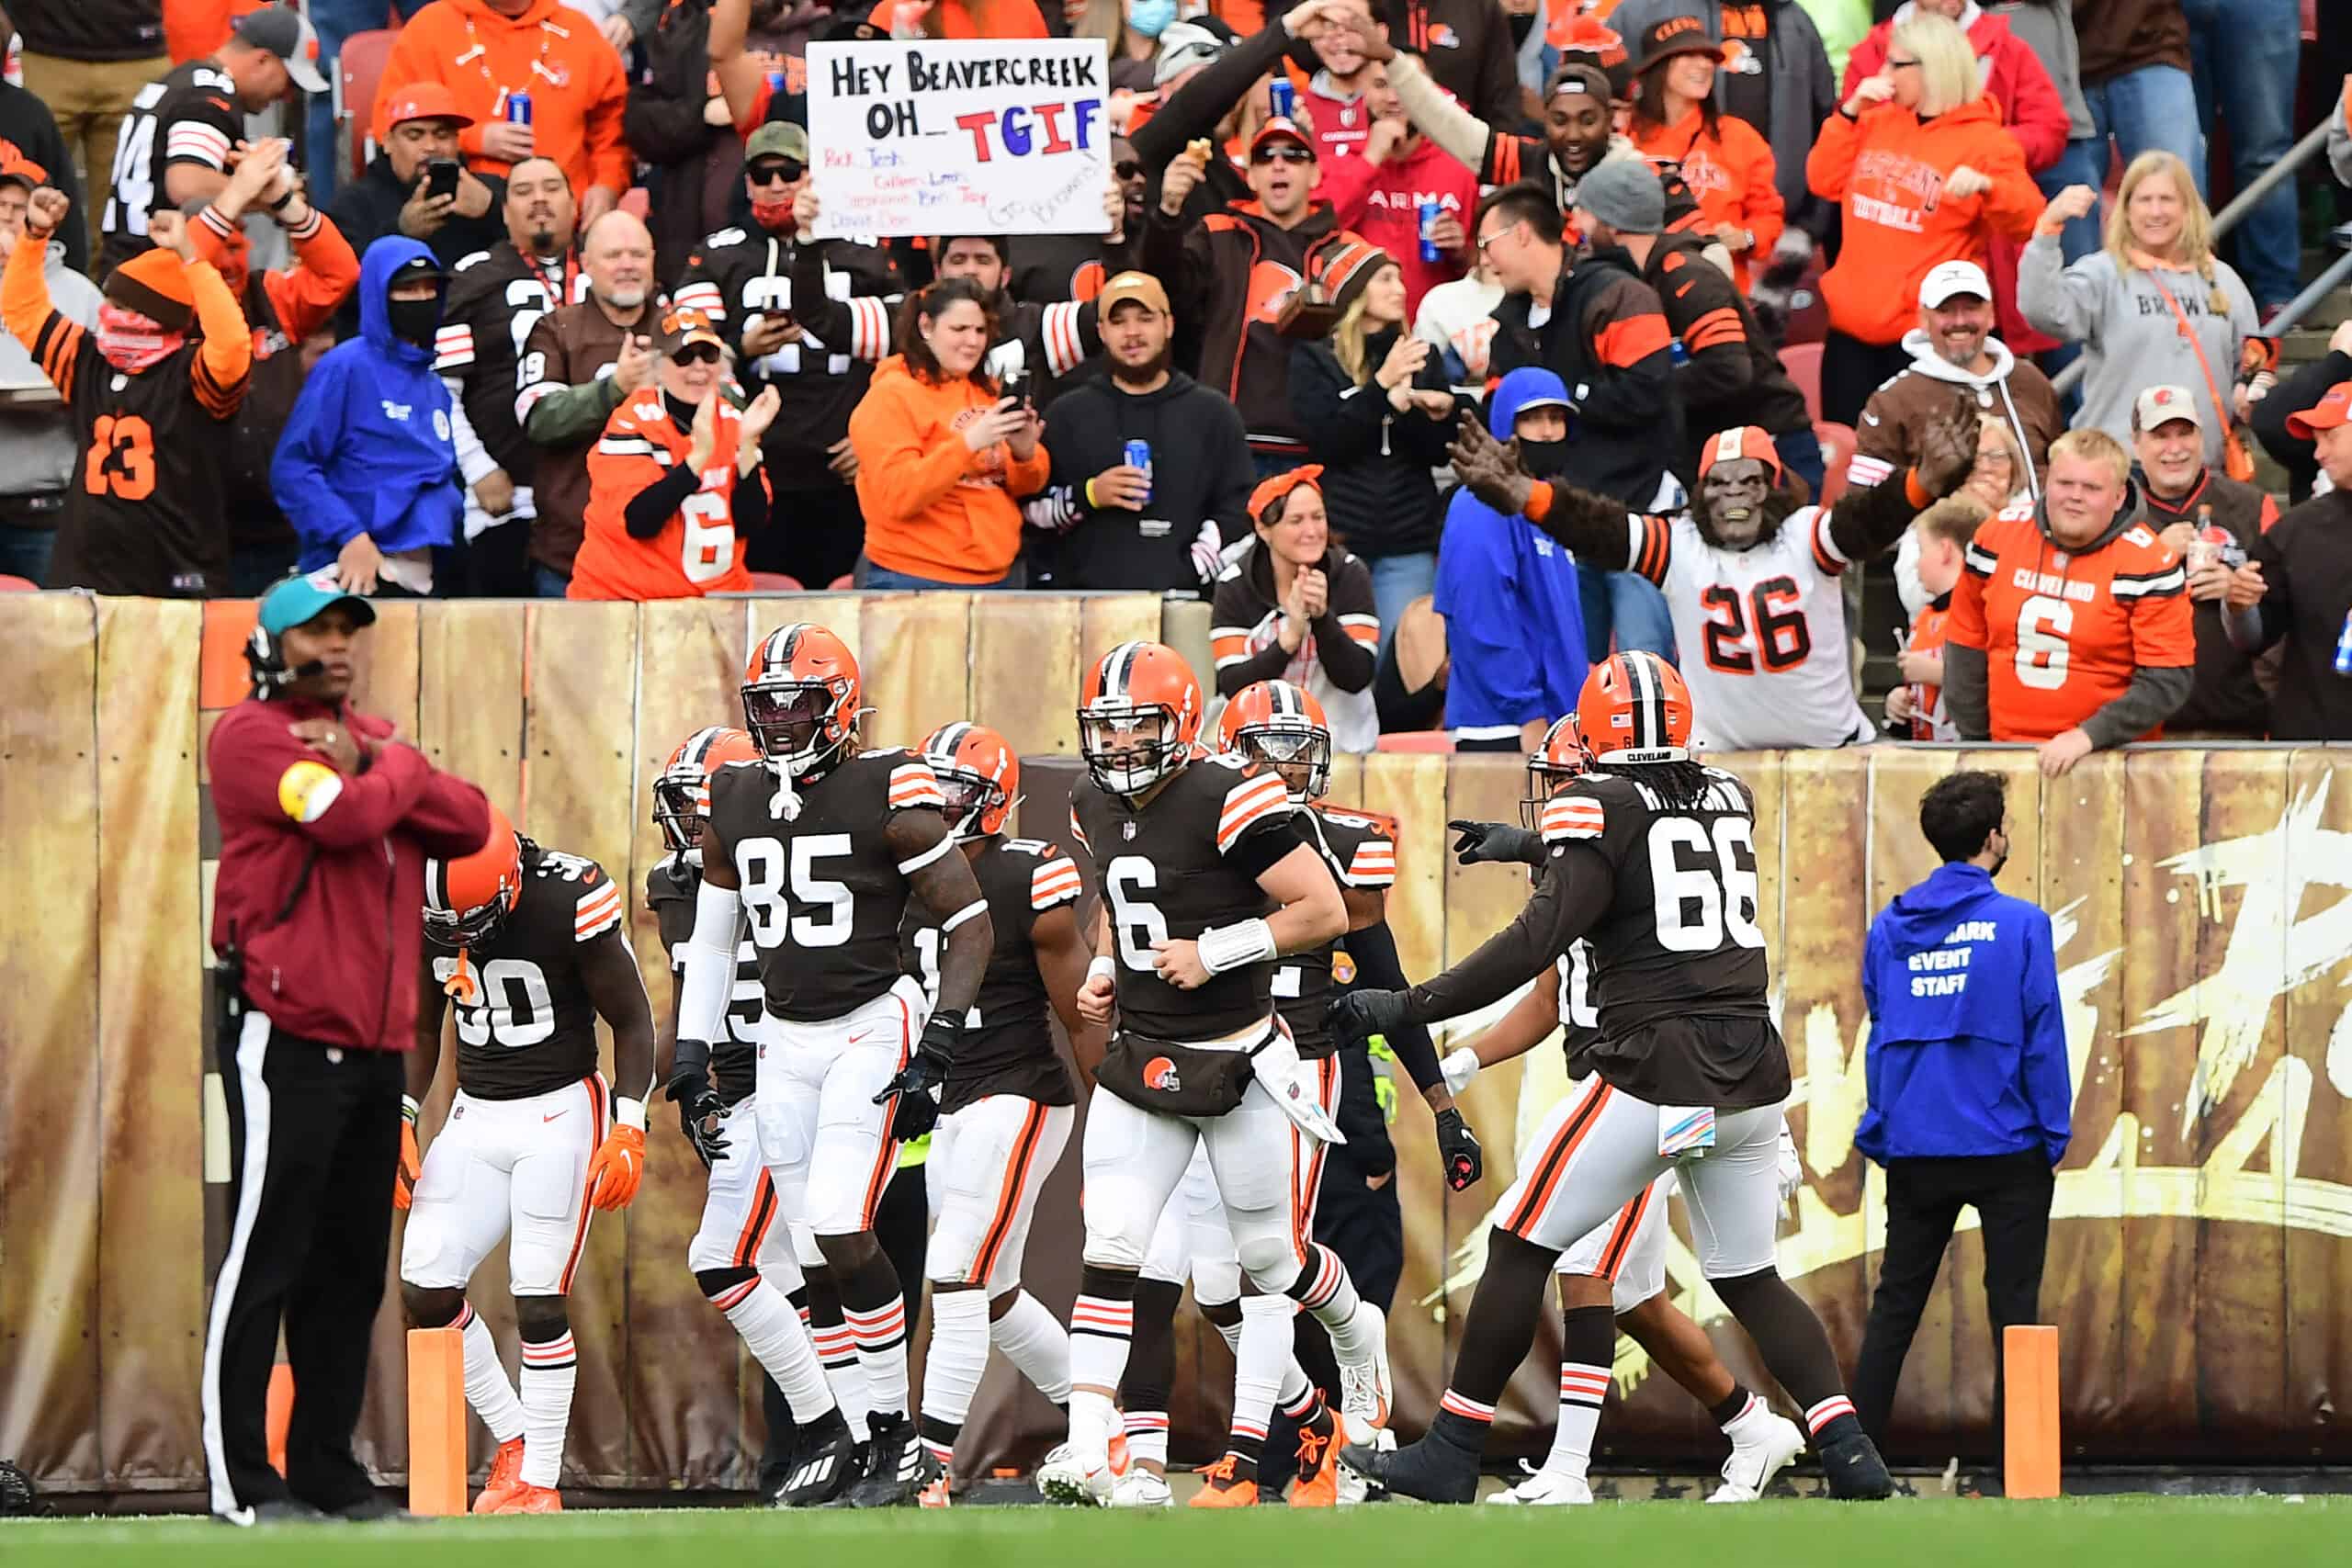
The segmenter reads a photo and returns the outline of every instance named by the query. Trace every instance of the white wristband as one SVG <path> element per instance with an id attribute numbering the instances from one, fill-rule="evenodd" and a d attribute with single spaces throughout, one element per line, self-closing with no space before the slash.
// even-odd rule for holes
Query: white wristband
<path id="1" fill-rule="evenodd" d="M 1442 1074 L 1448 1092 L 1459 1096 L 1480 1070 L 1481 1065 L 1475 1050 L 1464 1046 L 1449 1054 L 1441 1064 Z"/>
<path id="2" fill-rule="evenodd" d="M 1261 917 L 1204 931 L 1197 940 L 1196 948 L 1204 968 L 1213 976 L 1248 964 L 1270 961 L 1277 955 L 1277 948 L 1267 921 Z"/>
<path id="3" fill-rule="evenodd" d="M 418 1101 L 414 1097 L 404 1093 L 401 1098 L 401 1113 L 404 1120 L 413 1124 L 418 1122 L 421 1109 Z"/>
<path id="4" fill-rule="evenodd" d="M 642 1132 L 646 1127 L 646 1108 L 641 1100 L 626 1097 L 616 1097 L 615 1102 L 615 1118 L 617 1125 L 630 1127 Z"/>
<path id="5" fill-rule="evenodd" d="M 1116 972 L 1116 962 L 1109 955 L 1098 955 L 1090 962 L 1087 972 L 1087 978 L 1090 983 L 1097 979 L 1114 980 Z"/>

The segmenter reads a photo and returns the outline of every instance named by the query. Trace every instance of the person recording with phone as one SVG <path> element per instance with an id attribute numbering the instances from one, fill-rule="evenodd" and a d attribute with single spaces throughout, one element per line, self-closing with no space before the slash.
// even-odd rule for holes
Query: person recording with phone
<path id="1" fill-rule="evenodd" d="M 329 215 L 356 254 L 364 254 L 373 241 L 396 232 L 426 244 L 444 271 L 453 271 L 461 259 L 492 247 L 506 237 L 502 214 L 505 183 L 497 175 L 474 174 L 459 161 L 459 132 L 474 122 L 446 86 L 428 81 L 411 84 L 386 96 L 384 146 L 357 180 L 345 183 L 336 192 Z M 336 318 L 338 338 L 348 338 L 359 332 L 359 301 L 352 298 Z"/>

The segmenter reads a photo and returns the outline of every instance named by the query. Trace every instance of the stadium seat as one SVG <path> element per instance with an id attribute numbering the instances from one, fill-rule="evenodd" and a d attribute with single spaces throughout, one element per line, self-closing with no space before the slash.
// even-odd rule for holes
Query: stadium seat
<path id="1" fill-rule="evenodd" d="M 1454 750 L 1454 738 L 1449 730 L 1422 730 L 1385 733 L 1378 738 L 1376 750 L 1383 752 L 1427 754 L 1451 754 Z"/>
<path id="2" fill-rule="evenodd" d="M 762 592 L 801 592 L 806 591 L 804 585 L 796 578 L 783 573 L 754 571 L 750 573 L 752 591 Z"/>
<path id="3" fill-rule="evenodd" d="M 1818 503 L 1825 508 L 1832 505 L 1846 491 L 1849 466 L 1857 446 L 1857 433 L 1852 427 L 1838 423 L 1816 420 L 1814 431 L 1823 451 L 1825 477 Z"/>
<path id="4" fill-rule="evenodd" d="M 1779 353 L 1780 361 L 1804 397 L 1811 417 L 1817 423 L 1821 418 L 1821 383 L 1823 345 L 1818 343 L 1787 344 Z"/>
<path id="5" fill-rule="evenodd" d="M 40 592 L 37 583 L 18 576 L 0 574 L 0 592 Z"/>
<path id="6" fill-rule="evenodd" d="M 855 585 L 852 574 L 843 574 L 831 581 L 828 586 L 828 592 L 845 592 L 854 589 Z"/>
<path id="7" fill-rule="evenodd" d="M 335 123 L 349 138 L 351 174 L 362 174 L 374 153 L 374 115 L 381 77 L 399 34 L 397 29 L 382 28 L 353 34 L 345 39 L 339 55 L 334 85 Z"/>

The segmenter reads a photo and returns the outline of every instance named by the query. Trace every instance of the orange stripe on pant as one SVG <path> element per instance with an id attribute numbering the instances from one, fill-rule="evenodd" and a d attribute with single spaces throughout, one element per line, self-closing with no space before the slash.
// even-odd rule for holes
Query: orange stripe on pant
<path id="1" fill-rule="evenodd" d="M 1505 1222 L 1503 1229 L 1525 1238 L 1549 1201 L 1571 1156 L 1589 1131 L 1611 1090 L 1596 1074 L 1591 1079 L 1579 1104 L 1576 1107 L 1536 1164 L 1527 1192 L 1515 1211 Z"/>
<path id="2" fill-rule="evenodd" d="M 997 1210 L 978 1253 L 967 1283 L 985 1288 L 998 1256 L 1011 1233 L 1046 1118 L 1046 1107 L 1033 1100 L 1013 1145 Z"/>
<path id="3" fill-rule="evenodd" d="M 1292 1134 L 1294 1156 L 1294 1226 L 1295 1246 L 1302 1264 L 1310 1254 L 1314 1214 L 1329 1146 L 1317 1140 L 1311 1153 L 1301 1147 L 1306 1135 L 1294 1127 Z M 1326 1114 L 1336 1116 L 1336 1099 L 1338 1061 L 1336 1055 L 1317 1060 L 1319 1102 Z"/>
<path id="4" fill-rule="evenodd" d="M 893 1094 L 881 1107 L 884 1118 L 876 1161 L 861 1210 L 861 1231 L 870 1231 L 881 1198 L 897 1163 L 899 1145 L 890 1135 L 899 1097 Z M 902 1042 L 897 1070 L 904 1067 L 911 1050 L 913 1033 L 910 1015 L 903 998 L 894 998 L 901 1012 Z"/>
<path id="5" fill-rule="evenodd" d="M 1611 1235 L 1601 1254 L 1596 1273 L 1613 1284 L 1617 1280 L 1634 1240 L 1638 1233 L 1655 1188 L 1655 1182 L 1625 1205 L 1617 1217 Z"/>
<path id="6" fill-rule="evenodd" d="M 762 1169 L 750 1211 L 732 1256 L 732 1266 L 739 1268 L 755 1267 L 758 1255 L 774 1221 L 776 1202 L 772 1178 L 766 1170 Z"/>
<path id="7" fill-rule="evenodd" d="M 559 1294 L 569 1295 L 581 1257 L 594 1208 L 590 1199 L 594 1184 L 593 1175 L 584 1185 L 580 1216 L 577 1222 L 574 1237 L 560 1282 Z M 603 1141 L 606 1111 L 605 1086 L 600 1077 L 593 1074 L 582 1081 L 590 1095 L 592 1113 L 589 1123 L 591 1160 Z"/>

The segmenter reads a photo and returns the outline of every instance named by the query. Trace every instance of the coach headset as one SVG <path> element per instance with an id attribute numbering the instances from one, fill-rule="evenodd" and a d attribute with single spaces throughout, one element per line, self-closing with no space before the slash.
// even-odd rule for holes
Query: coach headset
<path id="1" fill-rule="evenodd" d="M 294 683 L 323 672 L 324 661 L 313 660 L 288 670 L 279 635 L 267 630 L 259 615 L 243 650 L 255 695 L 266 701 L 283 694 Z M 261 597 L 260 604 L 266 605 L 268 598 L 288 583 L 303 581 L 312 574 L 295 572 L 271 585 Z M 338 593 L 338 597 L 364 599 L 361 595 Z"/>

